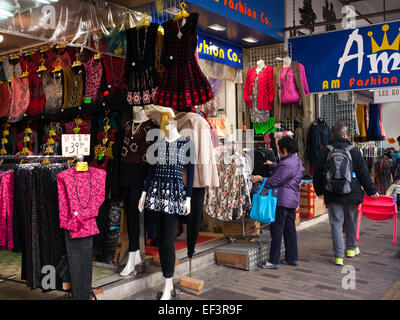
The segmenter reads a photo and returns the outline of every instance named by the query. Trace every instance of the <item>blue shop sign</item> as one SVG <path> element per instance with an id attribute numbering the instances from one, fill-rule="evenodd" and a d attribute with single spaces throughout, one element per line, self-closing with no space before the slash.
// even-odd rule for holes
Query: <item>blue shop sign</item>
<path id="1" fill-rule="evenodd" d="M 400 39 L 400 21 L 387 23 L 340 31 L 336 31 L 318 35 L 289 39 L 292 44 L 293 60 L 298 61 L 305 66 L 310 93 L 346 90 L 355 90 L 395 86 L 400 86 L 400 55 L 399 51 Z"/>
<path id="2" fill-rule="evenodd" d="M 234 67 L 242 69 L 243 67 L 243 61 L 242 48 L 229 44 L 229 43 L 214 39 L 205 35 L 198 33 L 198 50 L 199 58 L 208 60 Z"/>
<path id="3" fill-rule="evenodd" d="M 232 0 L 189 0 L 187 1 L 210 11 L 216 13 L 232 20 L 261 32 L 274 38 L 283 41 L 284 37 L 283 29 L 284 27 L 284 1 L 282 0 L 265 1 L 255 0 L 240 1 Z"/>

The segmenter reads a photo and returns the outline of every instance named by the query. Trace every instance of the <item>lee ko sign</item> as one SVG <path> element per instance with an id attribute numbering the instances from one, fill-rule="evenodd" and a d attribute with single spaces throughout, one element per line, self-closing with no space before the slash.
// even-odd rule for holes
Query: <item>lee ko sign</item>
<path id="1" fill-rule="evenodd" d="M 311 36 L 289 39 L 292 44 L 293 60 L 299 61 L 305 66 L 310 92 L 317 92 L 347 90 L 355 90 L 396 86 L 400 86 L 400 54 L 399 50 L 400 42 L 400 21 L 380 24 L 353 29 L 332 32 Z"/>
<path id="2" fill-rule="evenodd" d="M 381 88 L 374 90 L 374 103 L 379 103 L 396 102 L 400 102 L 400 87 L 391 87 L 387 88 Z"/>

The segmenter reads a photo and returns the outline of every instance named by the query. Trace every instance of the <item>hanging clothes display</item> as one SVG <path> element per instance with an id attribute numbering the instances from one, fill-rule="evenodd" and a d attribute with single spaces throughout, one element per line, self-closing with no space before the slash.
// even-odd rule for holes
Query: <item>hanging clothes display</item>
<path id="1" fill-rule="evenodd" d="M 16 77 L 11 80 L 11 97 L 12 97 L 10 109 L 8 122 L 17 122 L 21 120 L 24 116 L 29 106 L 30 100 L 29 79 L 25 78 Z"/>
<path id="2" fill-rule="evenodd" d="M 201 105 L 212 99 L 213 95 L 211 87 L 207 79 L 201 70 L 195 57 L 195 53 L 197 48 L 197 25 L 199 14 L 194 12 L 187 17 L 177 21 L 171 20 L 162 24 L 165 32 L 162 56 L 162 63 L 167 69 L 158 89 L 155 96 L 154 103 L 158 105 L 169 107 L 175 110 L 182 111 L 190 111 L 191 108 L 197 105 Z"/>
<path id="3" fill-rule="evenodd" d="M 369 141 L 381 141 L 385 140 L 385 133 L 384 128 L 382 122 L 382 105 L 380 104 L 370 104 L 369 107 L 369 124 L 367 132 L 367 137 Z"/>
<path id="4" fill-rule="evenodd" d="M 63 93 L 64 91 L 62 81 L 62 77 L 60 73 L 53 73 L 49 72 L 42 75 L 43 81 L 43 85 L 46 98 L 44 113 L 47 117 L 57 115 L 61 110 L 63 103 Z"/>
<path id="5" fill-rule="evenodd" d="M 4 71 L 7 81 L 11 80 L 22 75 L 22 70 L 18 59 L 4 59 L 3 63 L 3 67 Z"/>
<path id="6" fill-rule="evenodd" d="M 102 55 L 102 60 L 104 67 L 105 79 L 106 87 L 103 93 L 103 101 L 100 107 L 114 111 L 123 110 L 127 105 L 127 84 L 125 68 L 125 59 L 115 57 L 107 55 Z"/>
<path id="7" fill-rule="evenodd" d="M 97 226 L 95 217 L 98 215 L 99 209 L 105 199 L 105 193 L 106 171 L 89 166 L 88 171 L 79 172 L 75 166 L 62 172 L 57 175 L 57 180 L 59 203 L 60 227 L 66 230 L 65 234 L 66 248 L 68 260 L 69 275 L 71 282 L 73 300 L 89 300 L 92 281 L 92 258 L 93 236 L 99 233 Z"/>
<path id="8" fill-rule="evenodd" d="M 4 82 L 0 83 L 0 118 L 5 117 L 7 117 L 9 113 L 10 103 L 11 94 L 11 90 L 7 82 Z"/>
<path id="9" fill-rule="evenodd" d="M 311 165 L 315 165 L 317 160 L 323 149 L 323 148 L 327 146 L 331 138 L 331 132 L 329 127 L 327 123 L 321 118 L 319 118 L 310 126 L 307 138 L 306 159 L 310 161 Z"/>
<path id="10" fill-rule="evenodd" d="M 306 158 L 306 137 L 304 131 L 303 124 L 304 123 L 295 121 L 294 141 L 295 140 L 296 142 L 299 150 L 297 154 L 298 158 L 302 161 L 304 167 L 305 164 Z"/>
<path id="11" fill-rule="evenodd" d="M 289 67 L 278 66 L 274 68 L 275 93 L 274 108 L 274 116 L 276 121 L 280 121 L 286 118 L 292 119 L 306 117 L 308 106 L 306 96 L 310 95 L 306 76 L 304 66 L 300 63 L 293 61 Z"/>
<path id="12" fill-rule="evenodd" d="M 84 89 L 82 72 L 76 71 L 69 67 L 63 69 L 64 90 L 63 95 L 64 102 L 62 106 L 61 112 L 65 114 L 70 113 L 77 110 L 72 109 L 81 107 L 83 100 Z"/>
<path id="13" fill-rule="evenodd" d="M 207 188 L 206 191 L 204 211 L 210 216 L 219 220 L 226 221 L 230 221 L 239 219 L 244 215 L 249 215 L 251 207 L 250 198 L 250 192 L 252 187 L 251 180 L 251 174 L 247 158 L 237 153 L 232 155 L 225 151 L 216 155 L 216 159 L 219 178 L 219 188 Z"/>
<path id="14" fill-rule="evenodd" d="M 40 155 L 61 155 L 61 137 L 63 133 L 63 128 L 61 123 L 49 121 L 49 122 L 45 123 L 43 129 L 42 139 L 42 143 L 40 147 Z"/>
<path id="15" fill-rule="evenodd" d="M 9 250 L 13 249 L 13 220 L 14 198 L 14 172 L 15 171 L 11 170 L 6 172 L 0 171 L 0 250 L 4 249 Z"/>
<path id="16" fill-rule="evenodd" d="M 359 105 L 357 105 L 356 111 L 356 115 L 357 123 L 359 131 L 359 135 L 354 135 L 354 140 L 357 142 L 365 142 L 368 140 L 367 137 L 367 105 L 363 104 Z"/>
<path id="17" fill-rule="evenodd" d="M 274 84 L 273 67 L 267 66 L 258 73 L 256 67 L 248 71 L 245 83 L 244 90 L 244 97 L 246 104 L 250 107 L 251 119 L 252 123 L 263 123 L 267 121 L 269 117 L 270 112 L 272 109 L 275 97 Z"/>
<path id="18" fill-rule="evenodd" d="M 28 116 L 39 116 L 43 113 L 46 101 L 42 78 L 36 73 L 41 57 L 39 53 L 34 53 L 33 55 L 29 55 L 25 57 L 21 57 L 19 60 L 22 70 L 29 72 L 28 77 L 30 93 L 30 102 L 28 108 L 26 112 Z"/>
<path id="19" fill-rule="evenodd" d="M 96 60 L 95 61 L 94 56 L 86 62 L 83 62 L 85 81 L 84 85 L 85 89 L 83 97 L 83 100 L 85 107 L 87 113 L 89 110 L 89 106 L 91 106 L 90 109 L 93 110 L 102 100 L 102 92 L 103 68 L 102 63 L 100 59 Z"/>
<path id="20" fill-rule="evenodd" d="M 126 71 L 129 78 L 128 81 L 128 91 L 127 100 L 130 105 L 141 106 L 153 104 L 156 91 L 158 87 L 158 79 L 155 67 L 156 42 L 158 29 L 159 25 L 156 23 L 152 23 L 148 26 L 142 27 L 138 27 L 126 30 L 127 40 L 127 48 Z"/>

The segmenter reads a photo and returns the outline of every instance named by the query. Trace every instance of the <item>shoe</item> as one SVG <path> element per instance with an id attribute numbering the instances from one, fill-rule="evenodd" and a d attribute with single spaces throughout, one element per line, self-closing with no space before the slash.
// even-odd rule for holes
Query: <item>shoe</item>
<path id="1" fill-rule="evenodd" d="M 336 265 L 343 266 L 343 259 L 341 258 L 337 258 L 333 257 L 332 260 L 332 262 Z"/>
<path id="2" fill-rule="evenodd" d="M 297 265 L 299 265 L 298 261 L 292 261 L 282 260 L 281 263 L 285 265 L 299 266 Z"/>
<path id="3" fill-rule="evenodd" d="M 352 258 L 358 255 L 359 253 L 360 255 L 360 252 L 359 247 L 355 247 L 357 248 L 353 250 L 347 250 L 346 253 L 346 257 Z"/>
<path id="4" fill-rule="evenodd" d="M 266 263 L 260 263 L 257 265 L 259 268 L 268 269 L 279 269 L 280 267 L 279 265 L 275 265 L 267 266 Z"/>

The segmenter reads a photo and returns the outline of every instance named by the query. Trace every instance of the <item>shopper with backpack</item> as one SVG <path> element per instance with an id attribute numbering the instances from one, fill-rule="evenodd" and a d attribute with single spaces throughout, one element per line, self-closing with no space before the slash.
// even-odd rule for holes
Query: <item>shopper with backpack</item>
<path id="1" fill-rule="evenodd" d="M 314 173 L 313 180 L 314 187 L 316 194 L 319 198 L 324 199 L 327 206 L 331 227 L 334 256 L 332 260 L 335 265 L 343 265 L 343 261 L 345 254 L 345 245 L 343 235 L 343 228 L 346 235 L 346 257 L 354 257 L 360 253 L 356 239 L 357 217 L 357 212 L 358 204 L 363 202 L 363 188 L 367 194 L 374 198 L 379 198 L 377 190 L 370 177 L 369 171 L 359 149 L 353 146 L 347 139 L 347 127 L 342 124 L 336 124 L 331 129 L 331 133 L 332 139 L 329 144 L 322 152 L 317 161 Z"/>

